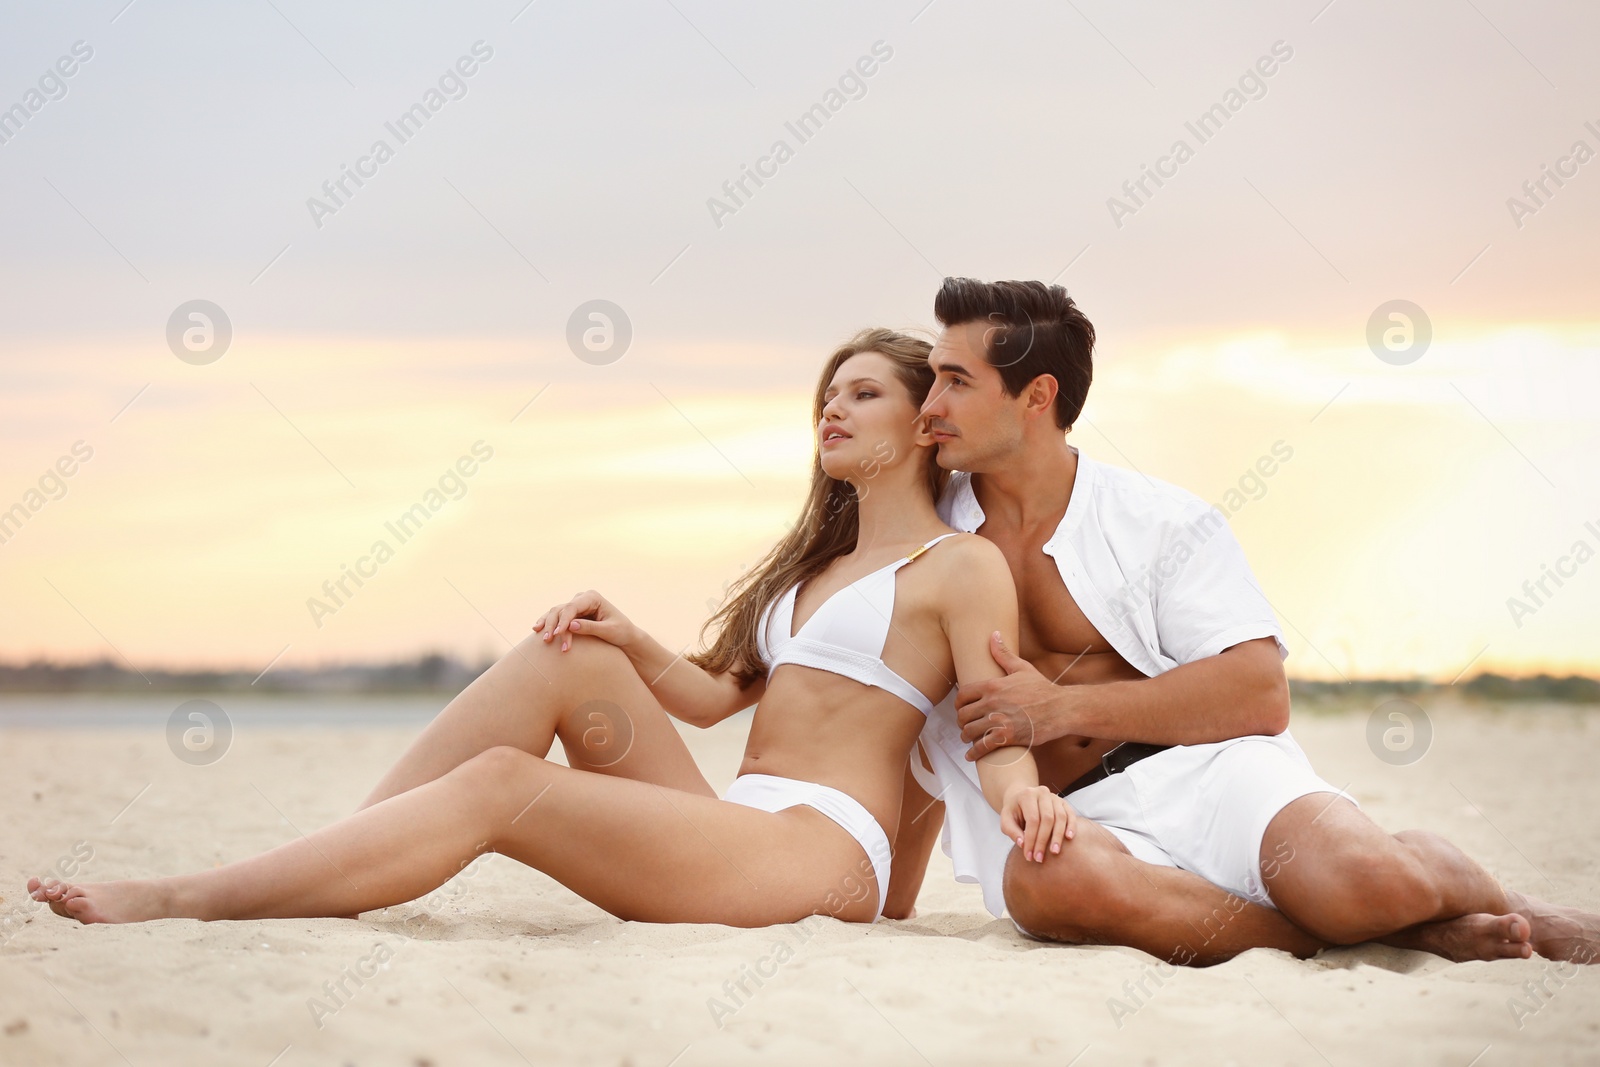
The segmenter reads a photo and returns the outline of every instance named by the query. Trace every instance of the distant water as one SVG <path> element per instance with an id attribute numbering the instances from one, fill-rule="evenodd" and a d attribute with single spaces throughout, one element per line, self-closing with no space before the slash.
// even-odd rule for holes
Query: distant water
<path id="1" fill-rule="evenodd" d="M 423 696 L 393 695 L 342 695 L 271 696 L 172 694 L 145 696 L 78 694 L 26 695 L 0 695 L 0 731 L 16 728 L 105 729 L 164 729 L 177 708 L 192 699 L 205 699 L 221 708 L 236 729 L 323 728 L 370 726 L 419 727 L 430 721 L 451 699 L 442 693 Z"/>

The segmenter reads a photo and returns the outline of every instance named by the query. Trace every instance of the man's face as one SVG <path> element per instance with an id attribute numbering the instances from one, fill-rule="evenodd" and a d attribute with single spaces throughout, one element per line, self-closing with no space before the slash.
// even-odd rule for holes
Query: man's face
<path id="1" fill-rule="evenodd" d="M 935 382 L 921 411 L 938 446 L 938 462 L 941 467 L 979 473 L 1002 468 L 1023 445 L 1022 398 L 1007 395 L 998 371 L 987 362 L 984 345 L 986 323 L 973 322 L 944 329 L 928 358 L 935 375 Z"/>

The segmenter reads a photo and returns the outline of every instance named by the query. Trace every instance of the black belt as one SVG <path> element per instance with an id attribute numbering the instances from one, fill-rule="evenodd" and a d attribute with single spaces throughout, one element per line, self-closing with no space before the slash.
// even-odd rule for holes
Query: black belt
<path id="1" fill-rule="evenodd" d="M 1064 797 L 1075 791 L 1096 783 L 1125 770 L 1134 763 L 1168 749 L 1173 746 L 1133 742 L 1123 742 L 1101 756 L 1100 765 L 1079 777 L 1060 791 L 1059 796 Z"/>

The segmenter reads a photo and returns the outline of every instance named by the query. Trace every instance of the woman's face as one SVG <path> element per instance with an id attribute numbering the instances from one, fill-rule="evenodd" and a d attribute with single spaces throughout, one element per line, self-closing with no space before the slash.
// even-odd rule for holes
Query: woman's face
<path id="1" fill-rule="evenodd" d="M 868 351 L 851 356 L 838 367 L 826 389 L 822 417 L 816 429 L 821 467 L 830 477 L 855 483 L 860 491 L 882 469 L 922 458 L 919 450 L 932 447 L 932 440 L 924 429 L 924 419 L 896 372 L 894 362 L 880 353 Z"/>

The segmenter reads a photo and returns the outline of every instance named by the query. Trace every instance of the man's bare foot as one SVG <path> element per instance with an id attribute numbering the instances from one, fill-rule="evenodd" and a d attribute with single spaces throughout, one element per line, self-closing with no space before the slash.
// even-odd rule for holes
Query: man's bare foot
<path id="1" fill-rule="evenodd" d="M 1473 914 L 1446 921 L 1422 924 L 1383 939 L 1384 944 L 1430 952 L 1455 962 L 1487 960 L 1529 958 L 1533 951 L 1530 941 L 1531 924 L 1522 915 L 1513 913 L 1505 915 Z"/>
<path id="2" fill-rule="evenodd" d="M 1531 925 L 1530 941 L 1535 952 L 1548 959 L 1588 964 L 1600 962 L 1600 915 L 1554 904 L 1506 889 L 1506 898 L 1513 909 L 1528 919 Z"/>
<path id="3" fill-rule="evenodd" d="M 47 903 L 56 914 L 75 919 L 83 923 L 122 923 L 169 917 L 172 913 L 164 907 L 164 896 L 153 883 L 146 881 L 123 881 L 80 885 L 48 879 L 29 878 L 28 883 L 29 896 L 35 901 Z"/>

